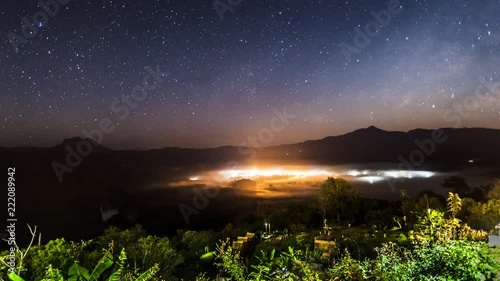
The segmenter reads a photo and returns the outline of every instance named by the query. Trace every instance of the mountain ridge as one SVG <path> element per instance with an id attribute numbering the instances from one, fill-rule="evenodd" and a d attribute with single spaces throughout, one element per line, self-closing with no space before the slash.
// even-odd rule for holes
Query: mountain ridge
<path id="1" fill-rule="evenodd" d="M 435 129 L 431 129 L 417 128 L 406 131 L 388 131 L 372 125 L 368 127 L 357 129 L 353 131 L 342 134 L 328 136 L 318 139 L 311 139 L 298 142 L 260 147 L 259 149 L 266 149 L 287 146 L 299 145 L 308 143 L 312 143 L 346 137 L 352 137 L 367 136 L 381 134 L 394 135 L 398 134 L 403 135 L 409 135 L 419 133 L 425 133 L 440 130 L 447 131 L 451 130 L 458 131 L 476 130 L 495 131 L 500 133 L 500 129 L 477 127 L 469 127 L 455 128 L 447 127 Z M 207 148 L 195 148 L 175 146 L 169 146 L 157 148 L 145 149 L 113 149 L 99 144 L 93 139 L 77 137 L 69 137 L 71 138 L 66 138 L 60 143 L 52 147 L 32 146 L 18 146 L 12 147 L 0 146 L 0 150 L 21 149 L 52 149 L 64 147 L 67 145 L 76 146 L 78 142 L 87 140 L 94 144 L 94 146 L 104 150 L 117 152 L 124 151 L 144 152 L 168 150 L 190 150 L 194 151 L 207 150 L 220 150 L 227 149 L 250 148 L 252 147 L 248 146 L 226 145 Z"/>

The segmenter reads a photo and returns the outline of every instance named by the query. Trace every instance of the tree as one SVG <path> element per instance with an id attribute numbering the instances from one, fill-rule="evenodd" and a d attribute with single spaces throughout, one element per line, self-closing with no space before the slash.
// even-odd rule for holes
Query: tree
<path id="1" fill-rule="evenodd" d="M 500 200 L 500 180 L 495 180 L 497 181 L 493 184 L 493 188 L 488 192 L 487 198 L 491 200 L 491 199 L 495 199 Z"/>
<path id="2" fill-rule="evenodd" d="M 360 200 L 361 198 L 359 190 L 354 188 L 344 179 L 336 179 L 330 176 L 326 181 L 321 184 L 319 189 L 318 198 L 323 217 L 326 218 L 330 214 L 336 217 L 337 221 L 345 220 L 351 222 L 353 221 L 355 216 L 359 210 Z"/>
<path id="3" fill-rule="evenodd" d="M 331 204 L 333 191 L 331 189 L 332 185 L 322 184 L 318 192 L 318 202 L 321 213 L 323 220 L 327 220 L 327 215 L 329 211 Z"/>
<path id="4" fill-rule="evenodd" d="M 423 195 L 418 198 L 417 201 L 415 205 L 415 211 L 417 215 L 421 215 L 428 212 L 429 209 L 433 209 L 441 211 L 445 211 L 446 210 L 446 206 L 445 204 L 446 200 L 442 197 L 434 193 L 426 191 Z"/>
<path id="5" fill-rule="evenodd" d="M 470 210 L 476 205 L 480 203 L 471 198 L 463 198 L 461 203 L 462 207 L 460 211 L 457 213 L 456 217 L 466 222 L 471 214 Z"/>
<path id="6" fill-rule="evenodd" d="M 452 189 L 453 192 L 458 194 L 463 197 L 467 194 L 471 192 L 471 188 L 467 183 L 465 179 L 465 178 L 457 176 L 452 176 L 450 177 L 445 179 L 443 183 L 442 184 L 443 187 L 447 188 Z"/>
<path id="7" fill-rule="evenodd" d="M 274 224 L 274 220 L 273 218 L 275 217 L 277 210 L 275 208 L 268 204 L 258 205 L 256 212 L 255 212 L 257 217 L 258 217 L 262 220 L 261 222 L 265 223 L 269 223 L 273 222 Z"/>
<path id="8" fill-rule="evenodd" d="M 176 237 L 176 248 L 179 249 L 179 253 L 184 257 L 184 262 L 183 264 L 184 270 L 192 270 L 198 268 L 201 256 L 207 252 L 213 249 L 216 243 L 216 237 L 215 232 L 211 230 L 203 231 L 179 230 Z"/>
<path id="9" fill-rule="evenodd" d="M 478 203 L 469 208 L 470 214 L 467 220 L 468 224 L 475 228 L 480 229 L 487 231 L 492 231 L 497 224 L 500 220 L 500 199 L 492 199 L 485 203 L 482 203 L 478 202 Z"/>

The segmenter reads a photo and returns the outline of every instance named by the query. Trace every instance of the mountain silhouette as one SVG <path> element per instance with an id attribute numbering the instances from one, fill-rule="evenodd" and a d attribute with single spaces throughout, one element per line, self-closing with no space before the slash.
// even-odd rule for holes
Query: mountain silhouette
<path id="1" fill-rule="evenodd" d="M 380 162 L 397 163 L 401 157 L 407 158 L 416 151 L 423 151 L 425 158 L 425 163 L 434 164 L 460 165 L 466 163 L 471 159 L 478 159 L 477 164 L 500 165 L 500 130 L 481 128 L 445 128 L 436 130 L 422 129 L 415 129 L 407 132 L 393 131 L 386 131 L 373 126 L 336 136 L 331 136 L 316 140 L 310 140 L 298 143 L 258 148 L 230 146 L 225 146 L 216 148 L 200 149 L 170 147 L 148 150 L 114 150 L 101 146 L 89 139 L 75 138 L 65 139 L 62 143 L 51 148 L 29 147 L 1 148 L 2 159 L 17 162 L 31 162 L 40 164 L 58 160 L 64 162 L 64 157 L 67 153 L 67 147 L 77 150 L 78 143 L 86 140 L 93 143 L 92 153 L 88 156 L 84 157 L 87 162 L 94 160 L 103 161 L 108 164 L 147 167 L 167 166 L 171 167 L 182 166 L 221 165 L 228 161 L 245 162 L 253 160 L 264 160 L 282 162 L 293 160 L 313 161 L 324 164 L 334 164 Z M 442 143 L 432 142 L 432 133 L 438 130 L 446 140 Z M 252 158 L 255 149 L 255 159 Z"/>

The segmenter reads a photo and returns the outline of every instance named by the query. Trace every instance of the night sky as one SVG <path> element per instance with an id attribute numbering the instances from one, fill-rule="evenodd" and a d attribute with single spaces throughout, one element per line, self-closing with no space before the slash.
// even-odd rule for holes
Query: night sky
<path id="1" fill-rule="evenodd" d="M 283 131 L 276 133 L 270 145 L 290 143 L 340 134 L 372 125 L 388 130 L 404 130 L 455 126 L 442 115 L 472 95 L 481 82 L 500 82 L 500 1 L 451 0 L 431 1 L 401 1 L 400 12 L 365 46 L 347 60 L 339 46 L 342 42 L 354 46 L 355 27 L 362 29 L 375 18 L 370 13 L 388 9 L 388 1 L 304 1 L 278 1 L 244 0 L 220 18 L 211 1 L 114 1 L 68 1 L 53 18 L 36 23 L 38 32 L 15 52 L 8 37 L 11 31 L 21 37 L 22 16 L 31 19 L 40 8 L 36 0 L 2 1 L 0 6 L 0 146 L 53 146 L 70 137 L 83 137 L 82 131 L 95 129 L 103 118 L 109 118 L 117 128 L 104 136 L 103 145 L 118 149 L 133 148 L 144 149 L 170 146 L 191 147 L 212 147 L 239 144 L 268 126 L 276 111 L 288 106 L 295 116 Z M 130 111 L 126 118 L 112 111 L 111 106 L 138 85 L 148 73 L 146 66 L 161 69 L 163 81 Z M 460 120 L 461 126 L 500 128 L 500 97 L 483 91 L 484 99 Z"/>

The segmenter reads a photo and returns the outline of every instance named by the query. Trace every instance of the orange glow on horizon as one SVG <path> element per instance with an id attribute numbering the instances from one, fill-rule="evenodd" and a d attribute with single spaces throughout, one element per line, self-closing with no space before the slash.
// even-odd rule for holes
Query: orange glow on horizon
<path id="1" fill-rule="evenodd" d="M 229 180 L 234 179 L 246 178 L 253 179 L 259 178 L 278 177 L 283 176 L 290 177 L 303 178 L 319 176 L 332 176 L 334 173 L 324 170 L 317 169 L 303 170 L 298 170 L 277 168 L 267 169 L 251 168 L 253 169 L 237 169 L 223 170 L 219 172 L 224 178 Z"/>

